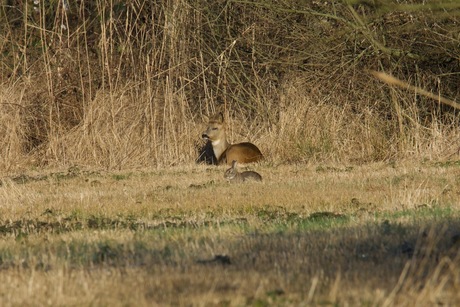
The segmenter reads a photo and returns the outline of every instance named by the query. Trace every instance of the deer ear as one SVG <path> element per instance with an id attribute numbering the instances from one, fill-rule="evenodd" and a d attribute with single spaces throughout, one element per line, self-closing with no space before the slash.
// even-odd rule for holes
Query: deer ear
<path id="1" fill-rule="evenodd" d="M 221 123 L 225 122 L 224 121 L 224 116 L 222 112 L 219 112 L 218 117 L 218 121 Z"/>
<path id="2" fill-rule="evenodd" d="M 214 122 L 220 124 L 222 124 L 224 121 L 224 117 L 222 112 L 218 112 L 220 113 L 213 114 L 213 115 L 209 117 L 209 122 Z"/>

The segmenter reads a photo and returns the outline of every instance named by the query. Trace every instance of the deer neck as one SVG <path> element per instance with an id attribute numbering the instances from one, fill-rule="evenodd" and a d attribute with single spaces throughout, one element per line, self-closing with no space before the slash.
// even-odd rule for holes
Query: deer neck
<path id="1" fill-rule="evenodd" d="M 223 138 L 218 140 L 212 141 L 213 150 L 217 160 L 219 160 L 221 156 L 230 145 L 226 139 L 227 138 Z"/>

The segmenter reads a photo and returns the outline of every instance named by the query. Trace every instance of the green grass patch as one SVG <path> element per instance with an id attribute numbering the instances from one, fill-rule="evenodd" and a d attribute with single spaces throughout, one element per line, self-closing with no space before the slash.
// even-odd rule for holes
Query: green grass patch
<path id="1" fill-rule="evenodd" d="M 435 220 L 449 218 L 457 217 L 459 213 L 458 211 L 449 206 L 435 206 L 431 207 L 424 205 L 426 206 L 421 206 L 415 209 L 408 209 L 400 210 L 392 212 L 379 212 L 375 213 L 375 217 L 381 219 L 397 220 L 410 218 L 409 219 L 414 221 L 422 219 L 430 219 Z"/>

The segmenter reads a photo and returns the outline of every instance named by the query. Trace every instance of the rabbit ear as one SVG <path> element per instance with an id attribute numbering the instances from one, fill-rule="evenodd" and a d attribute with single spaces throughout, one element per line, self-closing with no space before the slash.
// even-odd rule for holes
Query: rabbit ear
<path id="1" fill-rule="evenodd" d="M 234 160 L 232 162 L 232 168 L 236 168 L 237 162 L 238 161 Z"/>

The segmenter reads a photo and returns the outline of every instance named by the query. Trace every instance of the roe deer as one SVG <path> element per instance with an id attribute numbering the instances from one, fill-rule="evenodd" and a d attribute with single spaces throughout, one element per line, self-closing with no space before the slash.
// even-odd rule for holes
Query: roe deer
<path id="1" fill-rule="evenodd" d="M 237 164 L 237 161 L 233 160 L 231 168 L 227 169 L 224 175 L 224 178 L 228 180 L 229 182 L 238 183 L 245 182 L 243 181 L 249 180 L 262 181 L 262 177 L 259 173 L 252 171 L 250 171 L 238 172 L 236 168 Z"/>
<path id="2" fill-rule="evenodd" d="M 210 118 L 207 129 L 203 132 L 202 137 L 204 140 L 211 141 L 214 154 L 217 159 L 217 164 L 231 164 L 233 160 L 237 161 L 239 163 L 247 163 L 256 162 L 264 158 L 260 150 L 254 144 L 247 142 L 231 144 L 227 141 L 223 113 L 218 113 Z"/>

